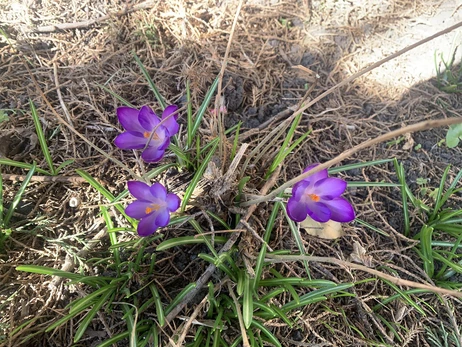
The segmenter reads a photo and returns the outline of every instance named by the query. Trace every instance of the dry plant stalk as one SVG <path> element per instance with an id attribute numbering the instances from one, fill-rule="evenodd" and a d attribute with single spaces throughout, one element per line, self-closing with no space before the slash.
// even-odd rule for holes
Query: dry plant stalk
<path id="1" fill-rule="evenodd" d="M 274 255 L 268 254 L 266 261 L 273 263 L 281 263 L 289 261 L 309 261 L 334 264 L 344 267 L 363 271 L 371 274 L 400 286 L 405 286 L 427 290 L 442 295 L 448 295 L 460 298 L 462 298 L 462 292 L 447 289 L 407 280 L 395 277 L 374 269 L 358 264 L 353 263 L 330 257 L 309 256 L 299 255 Z"/>
<path id="2" fill-rule="evenodd" d="M 462 118 L 458 117 L 459 118 L 452 118 L 440 120 L 426 121 L 404 127 L 387 133 L 376 138 L 367 140 L 354 147 L 343 152 L 336 157 L 326 162 L 321 164 L 310 170 L 292 179 L 273 191 L 269 194 L 256 199 L 247 201 L 241 204 L 242 207 L 248 206 L 270 200 L 274 198 L 279 194 L 296 183 L 320 171 L 340 162 L 361 150 L 403 135 L 409 133 L 426 130 L 438 127 L 462 123 Z"/>

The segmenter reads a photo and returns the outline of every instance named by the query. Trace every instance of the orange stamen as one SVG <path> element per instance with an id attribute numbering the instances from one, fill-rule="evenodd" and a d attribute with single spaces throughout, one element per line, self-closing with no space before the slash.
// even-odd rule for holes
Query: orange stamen
<path id="1" fill-rule="evenodd" d="M 144 132 L 143 135 L 144 138 L 150 138 L 151 136 L 151 132 Z M 155 140 L 159 140 L 159 135 L 155 132 L 153 135 L 153 139 Z"/>
<path id="2" fill-rule="evenodd" d="M 311 199 L 312 200 L 315 202 L 319 202 L 320 198 L 318 195 L 314 194 L 308 194 L 308 195 Z"/>
<path id="3" fill-rule="evenodd" d="M 146 207 L 145 212 L 146 214 L 150 214 L 151 212 L 156 211 L 160 208 L 160 205 L 156 204 L 151 204 L 150 206 Z"/>

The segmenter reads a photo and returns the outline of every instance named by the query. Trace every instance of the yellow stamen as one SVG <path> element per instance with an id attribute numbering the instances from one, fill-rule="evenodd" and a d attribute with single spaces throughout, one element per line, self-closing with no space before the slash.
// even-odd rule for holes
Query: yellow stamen
<path id="1" fill-rule="evenodd" d="M 150 206 L 146 207 L 145 212 L 146 214 L 150 214 L 151 212 L 156 211 L 160 208 L 160 205 L 158 204 L 151 204 Z"/>

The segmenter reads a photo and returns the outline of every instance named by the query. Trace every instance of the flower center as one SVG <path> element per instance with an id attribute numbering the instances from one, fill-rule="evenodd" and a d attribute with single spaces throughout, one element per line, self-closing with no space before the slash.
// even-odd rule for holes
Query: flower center
<path id="1" fill-rule="evenodd" d="M 308 196 L 311 200 L 315 202 L 319 202 L 320 198 L 318 195 L 314 194 L 308 194 Z"/>
<path id="2" fill-rule="evenodd" d="M 152 204 L 147 207 L 146 206 L 145 213 L 148 214 L 149 214 L 160 209 L 160 205 L 158 204 L 152 203 L 154 204 Z"/>
<path id="3" fill-rule="evenodd" d="M 147 131 L 143 133 L 143 137 L 146 138 L 150 138 L 151 136 L 151 132 L 147 132 Z M 159 141 L 159 135 L 155 132 L 153 135 L 153 140 L 157 141 L 158 139 Z"/>

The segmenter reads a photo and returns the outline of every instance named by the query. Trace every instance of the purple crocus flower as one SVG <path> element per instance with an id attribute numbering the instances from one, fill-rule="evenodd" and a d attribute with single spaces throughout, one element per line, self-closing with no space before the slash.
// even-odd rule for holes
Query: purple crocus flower
<path id="1" fill-rule="evenodd" d="M 114 142 L 116 146 L 122 149 L 141 149 L 145 148 L 141 157 L 147 162 L 157 162 L 163 157 L 165 150 L 170 143 L 170 137 L 178 132 L 179 126 L 176 120 L 179 115 L 175 113 L 178 107 L 170 104 L 163 112 L 161 121 L 157 115 L 147 106 L 143 106 L 140 110 L 125 106 L 117 108 L 117 115 L 120 122 L 126 131 L 118 135 Z"/>
<path id="2" fill-rule="evenodd" d="M 131 203 L 126 207 L 125 212 L 130 217 L 140 220 L 137 229 L 138 235 L 144 237 L 153 234 L 158 228 L 167 226 L 170 220 L 170 214 L 178 209 L 180 205 L 180 199 L 176 194 L 168 193 L 163 185 L 159 183 L 155 183 L 151 186 L 139 181 L 128 181 L 128 189 L 130 192 L 137 200 Z"/>
<path id="3" fill-rule="evenodd" d="M 351 204 L 344 198 L 340 196 L 345 190 L 347 185 L 346 181 L 339 178 L 332 178 L 328 177 L 327 168 L 302 180 L 295 184 L 292 190 L 292 197 L 289 198 L 287 205 L 287 212 L 290 218 L 296 222 L 300 222 L 304 220 L 309 216 L 315 221 L 323 223 L 332 220 L 338 222 L 349 222 L 355 219 L 355 213 Z M 320 164 L 314 164 L 307 167 L 304 171 L 305 173 Z"/>

